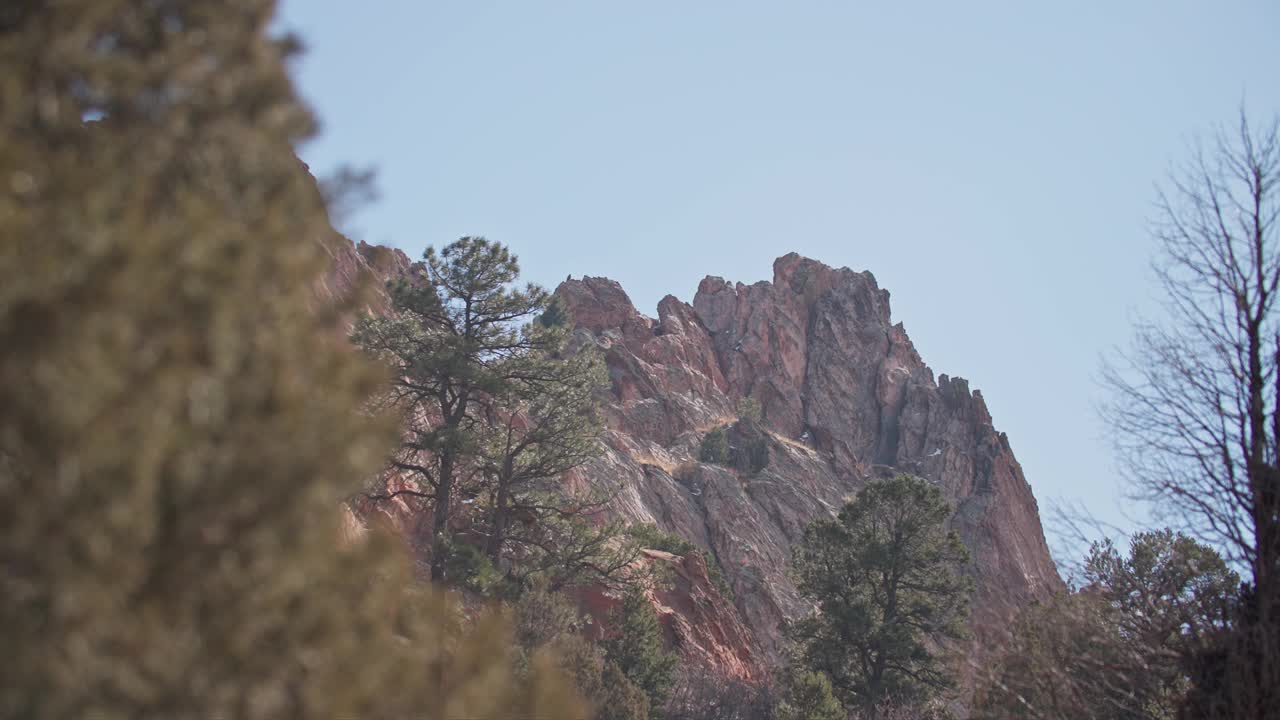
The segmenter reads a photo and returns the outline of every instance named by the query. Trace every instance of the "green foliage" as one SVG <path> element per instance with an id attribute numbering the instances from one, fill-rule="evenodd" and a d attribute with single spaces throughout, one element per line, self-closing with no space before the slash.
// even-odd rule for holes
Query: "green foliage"
<path id="1" fill-rule="evenodd" d="M 757 473 L 768 466 L 770 454 L 767 436 L 757 430 L 751 433 L 743 433 L 740 438 L 740 446 L 732 448 L 731 454 L 734 467 L 744 473 Z"/>
<path id="2" fill-rule="evenodd" d="M 1190 687 L 1188 682 L 1198 649 L 1229 623 L 1228 611 L 1240 579 L 1214 550 L 1186 536 L 1166 529 L 1135 534 L 1127 556 L 1120 553 L 1109 540 L 1094 544 L 1085 563 L 1085 588 L 1041 606 L 1027 609 L 1016 624 L 990 676 L 982 681 L 974 713 L 981 718 L 1115 718 L 1139 720 L 1175 717 Z"/>
<path id="3" fill-rule="evenodd" d="M 664 707 L 673 680 L 678 658 L 665 650 L 662 630 L 657 616 L 648 600 L 638 592 L 632 592 L 625 596 L 615 615 L 616 633 L 602 643 L 608 660 L 617 665 L 623 674 L 643 690 L 649 701 L 649 707 L 654 709 Z"/>
<path id="4" fill-rule="evenodd" d="M 597 720 L 646 720 L 651 717 L 658 718 L 659 712 L 650 704 L 650 699 L 643 689 L 630 679 L 616 663 L 607 660 L 603 666 L 601 677 L 601 691 L 598 700 L 595 704 Z"/>
<path id="5" fill-rule="evenodd" d="M 720 426 L 709 431 L 702 440 L 699 453 L 701 461 L 731 467 L 745 473 L 756 473 L 762 470 L 768 465 L 769 457 L 768 437 L 753 419 L 741 419 L 730 426 Z"/>
<path id="6" fill-rule="evenodd" d="M 654 523 L 637 523 L 628 527 L 627 531 L 631 536 L 641 547 L 682 556 L 698 551 L 698 547 L 691 542 L 673 533 L 665 532 Z"/>
<path id="7" fill-rule="evenodd" d="M 1122 555 L 1108 538 L 1092 546 L 1084 568 L 1085 585 L 1090 591 L 1101 594 L 1113 608 L 1130 619 L 1127 630 L 1163 640 L 1173 634 L 1197 635 L 1224 625 L 1227 620 L 1226 609 L 1240 583 L 1240 578 L 1214 549 L 1186 535 L 1167 529 L 1136 533 L 1131 540 L 1128 556 Z"/>
<path id="8" fill-rule="evenodd" d="M 547 319 L 549 314 L 565 312 L 536 284 L 518 288 L 519 263 L 503 244 L 467 236 L 437 252 L 429 247 L 416 277 L 391 287 L 393 314 L 360 318 L 352 334 L 353 342 L 390 364 L 393 370 L 385 401 L 402 412 L 409 430 L 389 465 L 390 475 L 407 473 L 422 490 L 411 493 L 429 502 L 432 514 L 432 578 L 450 580 L 447 551 L 450 529 L 468 525 L 495 567 L 523 582 L 538 574 L 548 574 L 557 584 L 580 582 L 593 572 L 607 583 L 626 570 L 634 556 L 613 540 L 617 526 L 595 522 L 592 517 L 611 497 L 608 487 L 598 485 L 591 491 L 570 496 L 561 480 L 564 475 L 601 453 L 596 391 L 607 383 L 602 362 L 595 351 L 567 352 L 570 327 Z M 464 514 L 458 504 L 463 495 L 474 503 Z M 392 494 L 379 489 L 370 496 L 386 500 Z"/>
<path id="9" fill-rule="evenodd" d="M 483 438 L 475 479 L 485 493 L 483 529 L 488 538 L 486 550 L 495 563 L 525 577 L 531 572 L 578 575 L 563 581 L 595 580 L 610 581 L 634 559 L 633 547 L 617 554 L 622 545 L 613 542 L 620 526 L 596 521 L 591 517 L 611 499 L 615 487 L 598 482 L 592 491 L 568 492 L 562 476 L 599 455 L 602 450 L 596 392 L 608 382 L 598 354 L 591 349 L 569 355 L 566 351 L 569 330 L 532 323 L 521 331 L 530 348 L 523 352 L 511 352 L 499 361 L 508 379 L 502 389 L 487 394 L 487 422 L 473 428 Z"/>
<path id="10" fill-rule="evenodd" d="M 438 591 L 406 589 L 408 563 L 379 535 L 340 550 L 338 509 L 355 481 L 377 466 L 395 434 L 394 423 L 360 413 L 383 375 L 337 341 L 342 310 L 317 297 L 333 236 L 318 190 L 292 151 L 314 126 L 284 72 L 289 44 L 268 38 L 273 3 L 259 0 L 208 0 L 200 3 L 85 0 L 41 3 L 18 0 L 0 9 L 0 113 L 0 581 L 0 641 L 6 661 L 0 684 L 0 716 L 30 718 L 234 718 L 578 716 L 577 705 L 542 656 L 522 679 L 512 671 L 506 625 L 484 614 L 469 621 Z"/>
<path id="11" fill-rule="evenodd" d="M 700 453 L 700 460 L 704 462 L 724 465 L 730 463 L 730 446 L 727 428 L 722 426 L 713 429 L 706 434 L 701 442 Z"/>
<path id="12" fill-rule="evenodd" d="M 739 402 L 737 406 L 737 412 L 739 419 L 757 423 L 761 421 L 763 413 L 759 401 L 751 397 L 744 397 Z"/>
<path id="13" fill-rule="evenodd" d="M 561 508 L 561 512 L 548 512 L 521 530 L 523 550 L 505 570 L 506 574 L 520 586 L 540 580 L 556 590 L 588 584 L 597 584 L 613 590 L 619 590 L 631 587 L 640 579 L 634 566 L 640 547 L 626 537 L 623 526 L 618 521 L 598 522 L 598 518 L 565 505 L 564 497 L 558 494 L 547 496 L 548 508 Z"/>
<path id="14" fill-rule="evenodd" d="M 1114 624 L 1102 603 L 1090 595 L 1071 594 L 1059 597 L 1043 605 L 1033 605 L 1022 612 L 990 673 L 979 686 L 973 713 L 975 718 L 1061 718 L 1065 720 L 1080 720 L 1097 717 L 1097 709 L 1112 704 L 1126 692 L 1107 673 L 1110 669 L 1125 664 L 1123 649 L 1113 631 Z M 1090 686 L 1086 693 L 1074 685 L 1081 680 Z M 1096 695 L 1100 688 L 1106 692 L 1102 696 Z"/>
<path id="15" fill-rule="evenodd" d="M 537 317 L 537 322 L 547 328 L 551 328 L 572 327 L 572 319 L 565 303 L 561 297 L 553 297 L 547 305 L 545 310 Z"/>
<path id="16" fill-rule="evenodd" d="M 794 669 L 787 675 L 783 697 L 776 708 L 777 720 L 845 720 L 846 712 L 834 695 L 830 680 L 823 673 L 800 669 Z"/>
<path id="17" fill-rule="evenodd" d="M 963 637 L 962 624 L 967 612 L 969 582 L 958 574 L 968 561 L 968 554 L 956 535 L 944 528 L 951 511 L 938 487 L 922 479 L 900 474 L 896 478 L 872 481 L 832 519 L 818 519 L 807 528 L 802 542 L 793 550 L 793 569 L 800 594 L 817 604 L 818 612 L 793 624 L 788 630 L 805 668 L 827 674 L 841 703 L 875 718 L 879 706 L 890 699 L 899 704 L 919 704 L 954 685 L 946 666 L 933 648 L 938 641 Z"/>
<path id="18" fill-rule="evenodd" d="M 441 547 L 445 557 L 446 575 L 455 587 L 480 596 L 493 596 L 504 590 L 505 576 L 479 548 L 449 537 Z"/>
<path id="19" fill-rule="evenodd" d="M 550 350 L 546 334 L 522 332 L 520 321 L 529 321 L 545 307 L 548 297 L 544 290 L 531 284 L 522 289 L 514 286 L 519 274 L 518 260 L 504 245 L 476 237 L 463 237 L 438 252 L 429 246 L 413 277 L 391 284 L 392 313 L 387 317 L 370 315 L 360 318 L 351 335 L 352 342 L 391 365 L 391 383 L 384 403 L 399 410 L 407 422 L 405 438 L 391 461 L 391 469 L 410 474 L 431 501 L 431 579 L 445 580 L 447 565 L 446 546 L 463 481 L 471 478 L 466 467 L 485 456 L 485 429 L 492 425 L 487 400 L 511 392 L 518 369 L 507 360 Z"/>
<path id="20" fill-rule="evenodd" d="M 532 650 L 546 646 L 560 638 L 576 634 L 581 630 L 582 620 L 578 611 L 563 594 L 550 591 L 543 585 L 534 585 L 520 594 L 512 604 L 512 611 L 515 640 L 520 647 Z"/>
<path id="21" fill-rule="evenodd" d="M 646 720 L 649 712 L 649 701 L 644 691 L 622 673 L 616 664 L 605 659 L 602 650 L 580 635 L 582 621 L 577 611 L 562 594 L 551 592 L 541 586 L 535 586 L 522 593 L 513 605 L 515 634 L 522 667 L 528 667 L 529 660 L 548 650 L 553 650 L 562 671 L 580 693 L 592 706 L 596 720 Z"/>
<path id="22" fill-rule="evenodd" d="M 714 555 L 709 555 L 689 541 L 677 535 L 663 531 L 654 523 L 638 523 L 627 527 L 627 534 L 641 548 L 656 550 L 683 557 L 695 553 L 701 556 L 707 568 L 708 577 L 723 597 L 732 600 L 735 596 L 725 577 L 723 569 Z"/>

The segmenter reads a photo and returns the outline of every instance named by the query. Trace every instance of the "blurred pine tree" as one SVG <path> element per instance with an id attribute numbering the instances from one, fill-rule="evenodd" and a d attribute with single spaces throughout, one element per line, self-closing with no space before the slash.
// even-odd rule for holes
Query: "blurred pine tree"
<path id="1" fill-rule="evenodd" d="M 378 538 L 338 552 L 337 507 L 359 478 L 377 468 L 392 439 L 392 428 L 355 412 L 382 375 L 333 340 L 338 308 L 317 312 L 313 289 L 327 262 L 318 241 L 331 233 L 321 198 L 293 150 L 313 129 L 312 117 L 294 94 L 284 63 L 297 44 L 269 37 L 274 2 L 266 0 L 62 0 L 9 0 L 0 7 L 0 596 L 0 716 L 25 717 L 576 717 L 579 707 L 542 658 L 524 681 L 515 679 L 506 628 L 499 620 L 465 620 L 450 600 L 428 590 L 406 590 L 404 572 Z"/>

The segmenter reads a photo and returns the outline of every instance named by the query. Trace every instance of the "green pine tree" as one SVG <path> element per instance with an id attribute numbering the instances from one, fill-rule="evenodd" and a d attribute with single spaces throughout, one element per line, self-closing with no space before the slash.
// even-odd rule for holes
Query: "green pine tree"
<path id="1" fill-rule="evenodd" d="M 466 545 L 452 540 L 453 531 L 462 526 L 491 564 L 522 584 L 542 575 L 558 587 L 588 579 L 612 582 L 627 574 L 637 550 L 618 538 L 620 527 L 594 518 L 611 495 L 603 485 L 588 493 L 569 493 L 562 476 L 602 453 L 596 393 L 606 381 L 601 361 L 592 348 L 570 353 L 567 322 L 548 324 L 534 321 L 557 306 L 540 286 L 530 284 L 518 289 L 519 263 L 504 245 L 479 238 L 465 237 L 437 252 L 429 247 L 415 277 L 391 287 L 392 313 L 360 318 L 352 334 L 353 342 L 390 364 L 393 374 L 384 400 L 400 412 L 408 429 L 388 471 L 413 478 L 415 486 L 388 491 L 382 487 L 369 495 L 377 500 L 410 495 L 429 501 L 431 512 L 431 578 L 465 584 L 466 577 L 448 577 L 457 555 L 470 555 Z M 469 503 L 465 518 L 460 506 Z"/>
<path id="2" fill-rule="evenodd" d="M 1215 550 L 1183 534 L 1164 529 L 1134 534 L 1127 553 L 1121 553 L 1109 539 L 1094 543 L 1085 561 L 1083 589 L 1024 610 L 979 687 L 973 715 L 982 718 L 1061 718 L 1068 720 L 1102 717 L 1130 720 L 1154 720 L 1178 716 L 1188 697 L 1200 694 L 1193 683 L 1201 653 L 1216 650 L 1219 633 L 1231 625 L 1231 611 L 1240 579 Z M 1188 717 L 1207 714 L 1193 709 Z"/>
<path id="3" fill-rule="evenodd" d="M 620 524 L 594 522 L 615 491 L 605 483 L 596 483 L 590 491 L 573 490 L 564 483 L 564 475 L 598 456 L 603 451 L 596 393 L 608 383 L 602 363 L 594 348 L 568 353 L 569 327 L 562 325 L 548 327 L 536 322 L 521 328 L 530 349 L 510 354 L 499 362 L 500 372 L 509 379 L 501 389 L 484 396 L 486 423 L 476 428 L 483 438 L 478 458 L 477 479 L 486 494 L 479 523 L 489 559 L 523 583 L 538 575 L 548 579 L 553 589 L 585 581 L 609 582 L 622 579 L 636 558 L 637 548 L 620 537 Z"/>
<path id="4" fill-rule="evenodd" d="M 387 402 L 402 411 L 408 432 L 391 462 L 391 470 L 410 474 L 422 490 L 397 490 L 396 494 L 412 494 L 431 501 L 430 546 L 432 580 L 445 580 L 452 520 L 461 496 L 472 466 L 483 453 L 486 402 L 494 395 L 509 392 L 517 369 L 505 362 L 514 355 L 552 349 L 544 345 L 546 333 L 521 333 L 520 322 L 534 319 L 545 307 L 550 296 L 532 283 L 523 289 L 513 286 L 519 275 L 518 261 L 505 246 L 482 238 L 464 237 L 439 251 L 428 247 L 414 277 L 391 286 L 392 315 L 360 317 L 351 339 L 367 351 L 390 363 L 393 372 Z"/>
<path id="5" fill-rule="evenodd" d="M 616 665 L 625 676 L 642 689 L 649 699 L 650 717 L 656 717 L 658 712 L 665 704 L 674 679 L 678 658 L 665 650 L 662 629 L 657 616 L 647 598 L 639 592 L 631 592 L 626 595 L 615 614 L 617 625 L 614 635 L 603 642 L 607 659 Z"/>
<path id="6" fill-rule="evenodd" d="M 269 36 L 274 3 L 264 0 L 66 0 L 55 3 L 15 0 L 0 7 L 0 271 L 0 641 L 6 664 L 0 676 L 0 716 L 31 718 L 235 718 L 576 716 L 579 710 L 544 656 L 523 679 L 513 673 L 507 629 L 495 619 L 468 620 L 453 603 L 434 591 L 406 589 L 403 564 L 377 535 L 339 552 L 339 506 L 354 482 L 378 466 L 396 429 L 358 412 L 383 375 L 336 341 L 340 307 L 322 307 L 315 294 L 329 257 L 320 243 L 334 238 L 319 193 L 292 150 L 314 127 L 285 74 L 285 60 L 294 44 Z"/>
<path id="7" fill-rule="evenodd" d="M 699 458 L 702 462 L 718 464 L 728 464 L 731 458 L 731 451 L 727 425 L 711 429 L 704 437 L 700 446 Z"/>
<path id="8" fill-rule="evenodd" d="M 829 679 L 823 673 L 794 668 L 788 675 L 784 687 L 784 696 L 777 706 L 777 720 L 845 720 L 846 712 L 836 699 Z"/>
<path id="9" fill-rule="evenodd" d="M 515 634 L 523 668 L 541 652 L 552 650 L 562 669 L 582 696 L 592 707 L 596 720 L 646 720 L 649 715 L 649 701 L 644 691 L 625 675 L 613 661 L 606 659 L 603 649 L 582 636 L 583 622 L 577 610 L 563 594 L 549 591 L 538 582 L 523 591 L 513 603 Z"/>
<path id="10" fill-rule="evenodd" d="M 925 480 L 904 474 L 890 479 L 872 481 L 833 518 L 816 519 L 806 530 L 802 542 L 794 549 L 793 568 L 800 593 L 817 605 L 818 612 L 793 624 L 789 631 L 807 668 L 826 674 L 845 707 L 860 709 L 868 719 L 877 717 L 881 707 L 890 702 L 897 706 L 920 704 L 954 684 L 945 663 L 934 648 L 937 642 L 962 638 L 968 604 L 969 582 L 958 574 L 968 561 L 968 553 L 955 534 L 944 529 L 950 510 L 939 488 Z"/>

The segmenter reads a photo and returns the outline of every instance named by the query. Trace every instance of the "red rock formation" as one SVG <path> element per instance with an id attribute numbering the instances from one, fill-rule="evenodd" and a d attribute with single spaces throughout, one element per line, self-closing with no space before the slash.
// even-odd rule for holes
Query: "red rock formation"
<path id="1" fill-rule="evenodd" d="M 640 562 L 666 571 L 658 576 L 663 579 L 648 589 L 646 595 L 654 608 L 667 639 L 668 645 L 699 666 L 716 670 L 719 676 L 753 683 L 767 680 L 768 669 L 755 652 L 751 633 L 742 623 L 733 606 L 719 592 L 709 578 L 706 563 L 699 554 L 682 557 L 659 551 L 645 550 Z M 579 602 L 591 619 L 589 636 L 598 639 L 610 636 L 615 612 L 621 604 L 621 598 L 604 592 L 597 588 L 586 588 L 579 595 Z"/>
<path id="2" fill-rule="evenodd" d="M 597 346 L 604 354 L 613 390 L 605 397 L 606 453 L 574 474 L 570 482 L 620 485 L 612 512 L 633 521 L 652 522 L 695 543 L 721 567 L 735 595 L 732 605 L 716 591 L 700 559 L 650 556 L 647 561 L 671 563 L 676 585 L 651 594 L 672 642 L 685 657 L 725 676 L 758 681 L 779 658 L 782 648 L 781 623 L 811 610 L 786 575 L 790 548 L 810 520 L 835 510 L 871 477 L 903 470 L 939 482 L 956 508 L 952 523 L 973 553 L 976 585 L 974 624 L 979 643 L 1028 602 L 1046 598 L 1062 586 L 1047 550 L 1034 498 L 1004 434 L 996 431 L 981 395 L 961 379 L 935 375 L 920 359 L 901 325 L 890 324 L 889 296 L 869 273 L 837 269 L 791 254 L 775 261 L 773 281 L 746 286 L 710 276 L 702 281 L 691 306 L 667 295 L 659 304 L 657 320 L 640 314 L 617 282 L 597 277 L 566 281 L 558 289 L 576 324 L 575 343 Z M 738 401 L 754 397 L 764 409 L 761 424 L 745 423 L 731 434 L 734 445 L 764 447 L 768 458 L 763 467 L 728 467 L 698 462 L 700 441 L 708 430 L 735 421 Z M 404 274 L 410 265 L 402 252 L 344 242 L 334 244 L 335 270 L 325 288 L 333 295 L 349 292 L 367 269 L 383 279 Z M 611 600 L 597 592 L 585 604 L 603 623 Z M 370 306 L 380 309 L 386 297 L 375 297 Z"/>
<path id="3" fill-rule="evenodd" d="M 320 243 L 331 259 L 330 268 L 316 289 L 316 295 L 322 302 L 335 303 L 345 303 L 353 301 L 363 301 L 365 310 L 380 312 L 387 310 L 385 281 L 406 276 L 412 263 L 402 251 L 382 246 L 370 245 L 362 241 L 356 245 L 336 231 Z"/>
<path id="4" fill-rule="evenodd" d="M 557 291 L 573 315 L 580 344 L 595 343 L 604 353 L 613 388 L 607 407 L 609 452 L 581 473 L 596 482 L 619 483 L 623 489 L 614 511 L 632 520 L 655 523 L 696 543 L 719 562 L 734 591 L 737 614 L 753 632 L 752 648 L 767 664 L 777 660 L 782 647 L 780 623 L 809 611 L 786 574 L 790 547 L 811 519 L 834 510 L 873 475 L 910 471 L 941 484 L 957 509 L 951 523 L 973 552 L 976 590 L 974 621 L 980 640 L 1030 601 L 1046 598 L 1062 586 L 1043 537 L 1036 502 L 1004 435 L 995 431 L 980 393 L 970 391 L 965 380 L 934 375 L 919 357 L 901 325 L 890 324 L 889 296 L 869 273 L 838 270 L 791 253 L 775 262 L 773 281 L 746 286 L 710 276 L 701 283 L 691 306 L 668 296 L 659 304 L 657 321 L 638 314 L 617 282 L 598 278 L 565 281 Z M 707 429 L 732 421 L 740 398 L 754 397 L 763 407 L 763 435 L 755 440 L 735 434 L 734 443 L 763 442 L 769 458 L 763 469 L 733 469 L 698 462 L 698 446 Z"/>

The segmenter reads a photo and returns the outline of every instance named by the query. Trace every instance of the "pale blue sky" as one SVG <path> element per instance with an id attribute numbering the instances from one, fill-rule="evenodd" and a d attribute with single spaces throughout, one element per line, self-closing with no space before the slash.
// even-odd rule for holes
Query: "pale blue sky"
<path id="1" fill-rule="evenodd" d="M 646 314 L 668 292 L 688 301 L 707 273 L 747 282 L 770 278 L 772 259 L 793 250 L 833 265 L 870 270 L 893 295 L 893 310 L 935 372 L 964 376 L 984 393 L 999 429 L 1006 431 L 1044 509 L 1061 499 L 1080 500 L 1107 520 L 1123 516 L 1110 451 L 1096 413 L 1098 355 L 1126 341 L 1133 313 L 1150 307 L 1154 291 L 1147 268 L 1154 187 L 1196 133 L 1233 120 L 1241 100 L 1259 117 L 1280 111 L 1280 4 L 1268 1 L 1062 2 L 625 2 L 284 0 L 281 24 L 300 33 L 311 49 L 297 67 L 300 87 L 321 115 L 325 133 L 303 155 L 321 174 L 341 162 L 377 167 L 382 199 L 350 220 L 353 236 L 420 254 L 422 247 L 477 233 L 508 244 L 520 255 L 527 276 L 552 287 L 567 275 L 604 275 L 619 280 Z"/>

